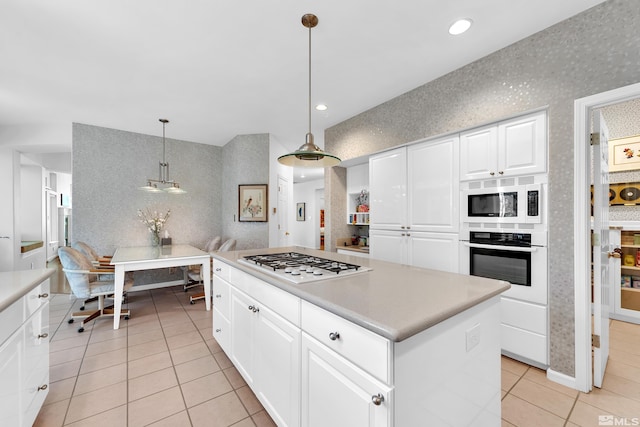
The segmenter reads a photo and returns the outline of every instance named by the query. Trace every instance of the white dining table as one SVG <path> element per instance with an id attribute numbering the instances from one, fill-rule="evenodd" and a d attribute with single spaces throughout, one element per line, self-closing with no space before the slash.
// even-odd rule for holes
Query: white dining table
<path id="1" fill-rule="evenodd" d="M 210 254 L 190 245 L 171 245 L 164 246 L 121 247 L 116 250 L 110 262 L 115 268 L 114 313 L 114 329 L 118 329 L 119 325 L 123 295 L 125 272 L 191 265 L 201 264 L 201 276 L 204 286 L 205 294 L 206 310 L 211 310 L 211 285 Z"/>

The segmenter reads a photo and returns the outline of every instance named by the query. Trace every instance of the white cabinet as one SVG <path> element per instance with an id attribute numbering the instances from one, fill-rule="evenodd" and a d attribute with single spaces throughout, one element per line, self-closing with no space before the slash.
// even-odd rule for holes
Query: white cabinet
<path id="1" fill-rule="evenodd" d="M 49 373 L 49 340 L 48 336 L 49 302 L 49 281 L 48 279 L 0 313 L 0 321 L 11 320 L 12 332 L 3 327 L 0 331 L 0 425 L 15 426 L 32 426 L 48 393 Z"/>
<path id="2" fill-rule="evenodd" d="M 459 272 L 458 249 L 458 233 L 439 233 L 404 231 L 377 230 L 372 229 L 370 233 L 370 256 L 375 259 L 450 272 Z"/>
<path id="3" fill-rule="evenodd" d="M 275 422 L 280 426 L 295 426 L 299 425 L 300 403 L 300 328 L 284 318 L 299 318 L 293 305 L 298 304 L 300 299 L 215 260 L 213 291 L 214 299 L 214 334 L 223 349 Z M 229 278 L 229 283 L 220 277 L 225 275 Z M 273 309 L 267 304 L 272 303 Z"/>
<path id="4" fill-rule="evenodd" d="M 460 180 L 480 180 L 498 177 L 542 173 L 546 172 L 546 157 L 547 133 L 546 112 L 538 112 L 529 115 L 468 131 L 460 134 Z"/>
<path id="5" fill-rule="evenodd" d="M 302 334 L 302 427 L 351 426 L 383 427 L 391 425 L 391 389 L 339 355 L 305 333 Z"/>
<path id="6" fill-rule="evenodd" d="M 458 232 L 459 220 L 458 139 L 457 135 L 445 138 L 411 145 L 372 156 L 369 163 L 370 183 L 370 228 L 382 229 L 447 232 Z"/>
<path id="7" fill-rule="evenodd" d="M 406 162 L 407 154 L 405 147 L 370 156 L 369 164 L 370 204 L 370 228 L 398 230 L 405 229 L 408 224 L 406 199 L 407 195 L 407 167 Z"/>

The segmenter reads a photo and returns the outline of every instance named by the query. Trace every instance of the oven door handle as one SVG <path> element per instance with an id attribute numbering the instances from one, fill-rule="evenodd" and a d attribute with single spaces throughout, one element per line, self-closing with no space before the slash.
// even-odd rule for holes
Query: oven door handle
<path id="1" fill-rule="evenodd" d="M 517 252 L 537 252 L 538 248 L 536 247 L 529 247 L 507 246 L 484 244 L 471 243 L 467 242 L 461 242 L 466 246 L 476 248 L 483 248 L 488 249 L 503 250 Z"/>

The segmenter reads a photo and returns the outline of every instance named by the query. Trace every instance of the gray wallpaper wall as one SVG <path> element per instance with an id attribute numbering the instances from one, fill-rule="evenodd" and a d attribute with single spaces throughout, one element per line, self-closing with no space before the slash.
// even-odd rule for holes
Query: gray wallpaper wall
<path id="1" fill-rule="evenodd" d="M 587 11 L 367 111 L 325 131 L 325 149 L 346 160 L 412 141 L 490 122 L 531 109 L 548 106 L 549 122 L 549 194 L 550 359 L 552 370 L 574 377 L 574 286 L 588 286 L 573 282 L 573 160 L 573 104 L 576 99 L 640 81 L 640 33 L 637 26 L 640 21 L 640 3 L 636 0 L 610 0 Z M 340 218 L 345 208 L 338 201 L 346 195 L 333 193 L 342 187 L 335 184 L 336 174 L 326 174 L 325 179 L 325 203 L 329 218 Z M 327 233 L 327 248 L 334 247 L 331 239 L 341 231 L 338 225 L 329 221 L 332 227 Z"/>
<path id="2" fill-rule="evenodd" d="M 238 184 L 269 184 L 269 134 L 238 135 L 223 147 L 223 157 L 224 171 L 222 179 L 222 198 L 220 199 L 221 209 L 225 233 L 225 237 L 233 237 L 237 239 L 237 245 L 236 249 L 265 248 L 269 246 L 269 235 L 268 222 L 238 222 Z"/>

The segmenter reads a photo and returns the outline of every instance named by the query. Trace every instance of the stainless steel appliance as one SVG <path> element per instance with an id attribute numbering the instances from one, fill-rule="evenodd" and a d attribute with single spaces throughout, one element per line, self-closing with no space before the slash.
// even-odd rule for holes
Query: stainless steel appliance
<path id="1" fill-rule="evenodd" d="M 527 176 L 529 177 L 506 178 L 491 180 L 467 182 L 463 186 L 461 205 L 462 223 L 532 224 L 541 224 L 545 222 L 544 213 L 546 178 L 542 176 Z"/>
<path id="2" fill-rule="evenodd" d="M 275 277 L 281 278 L 297 284 L 346 276 L 365 272 L 371 270 L 370 268 L 350 263 L 346 263 L 296 252 L 286 252 L 284 253 L 266 254 L 245 256 L 239 260 L 239 262 L 258 268 L 262 271 Z"/>
<path id="3" fill-rule="evenodd" d="M 547 251 L 546 232 L 509 232 L 480 230 L 476 231 L 470 230 L 464 234 L 461 243 L 461 273 L 509 281 L 513 286 L 502 295 L 504 296 L 542 304 L 547 304 Z"/>

